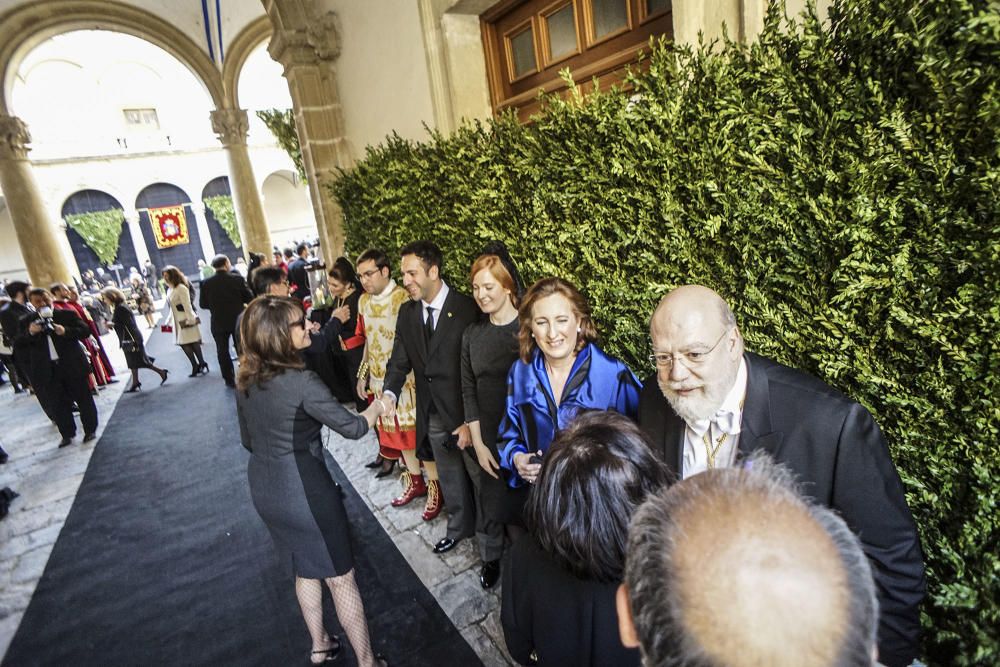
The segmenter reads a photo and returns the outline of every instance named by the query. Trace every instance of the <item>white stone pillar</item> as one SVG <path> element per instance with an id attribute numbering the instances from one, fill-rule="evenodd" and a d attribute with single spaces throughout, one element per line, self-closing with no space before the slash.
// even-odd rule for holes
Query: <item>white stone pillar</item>
<path id="1" fill-rule="evenodd" d="M 229 165 L 229 177 L 236 215 L 241 236 L 244 255 L 251 251 L 270 255 L 272 248 L 271 240 L 247 147 L 248 119 L 246 109 L 219 109 L 211 112 L 212 128 L 225 148 Z M 210 235 L 208 241 L 211 246 Z"/>
<path id="2" fill-rule="evenodd" d="M 34 176 L 31 163 L 27 156 L 31 139 L 26 125 L 20 118 L 0 113 L 0 189 L 4 194 L 27 271 L 33 284 L 47 287 L 56 281 L 72 284 L 71 271 L 59 243 L 56 226 L 48 215 Z"/>

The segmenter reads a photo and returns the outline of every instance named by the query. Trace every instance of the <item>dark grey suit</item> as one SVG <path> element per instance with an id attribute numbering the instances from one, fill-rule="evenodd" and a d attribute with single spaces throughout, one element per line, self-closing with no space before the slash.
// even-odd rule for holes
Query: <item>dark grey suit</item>
<path id="1" fill-rule="evenodd" d="M 451 432 L 464 423 L 461 375 L 461 341 L 466 327 L 477 319 L 479 310 L 472 299 L 449 288 L 432 337 L 428 341 L 424 332 L 424 305 L 420 302 L 409 301 L 401 306 L 396 323 L 396 334 L 383 388 L 398 397 L 408 373 L 413 370 L 416 382 L 416 431 L 418 455 L 423 459 L 436 461 L 442 489 L 449 511 L 447 538 L 458 539 L 471 536 L 475 532 L 476 518 L 473 484 L 478 481 L 478 464 L 475 458 L 465 454 L 455 446 Z"/>
<path id="2" fill-rule="evenodd" d="M 236 321 L 244 306 L 253 299 L 253 295 L 242 276 L 222 270 L 217 270 L 216 274 L 201 282 L 200 307 L 211 312 L 211 331 L 217 347 L 217 356 L 222 376 L 229 383 L 234 381 L 234 369 L 229 352 L 229 341 L 232 337 L 239 353 L 239 344 L 236 335 Z"/>
<path id="3" fill-rule="evenodd" d="M 838 512 L 858 536 L 873 568 L 880 606 L 879 661 L 891 667 L 909 664 L 919 651 L 919 606 L 925 591 L 924 571 L 919 537 L 885 441 L 869 412 L 862 406 L 812 376 L 751 353 L 746 353 L 748 382 L 738 446 L 740 458 L 761 449 L 795 473 L 808 496 Z M 655 451 L 673 472 L 681 474 L 685 424 L 669 405 L 653 377 L 645 383 L 640 402 L 639 423 L 653 441 Z"/>

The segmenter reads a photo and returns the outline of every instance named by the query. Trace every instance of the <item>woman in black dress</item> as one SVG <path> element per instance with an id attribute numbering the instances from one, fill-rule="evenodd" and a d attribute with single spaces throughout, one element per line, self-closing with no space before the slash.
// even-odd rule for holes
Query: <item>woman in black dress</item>
<path id="1" fill-rule="evenodd" d="M 242 351 L 237 379 L 237 410 L 242 444 L 251 452 L 247 473 L 254 506 L 267 527 L 280 554 L 291 564 L 299 603 L 312 640 L 311 663 L 332 662 L 339 650 L 339 643 L 328 635 L 323 623 L 322 583 L 330 587 L 338 617 L 362 666 L 387 665 L 383 658 L 373 655 L 361 597 L 356 583 L 347 519 L 339 486 L 332 478 L 324 462 L 321 434 L 323 424 L 345 437 L 355 440 L 365 434 L 385 408 L 378 399 L 359 416 L 342 407 L 315 373 L 306 370 L 299 352 L 311 345 L 302 303 L 295 299 L 262 295 L 248 305 L 241 322 Z"/>
<path id="2" fill-rule="evenodd" d="M 667 484 L 669 472 L 653 453 L 646 437 L 628 417 L 611 411 L 592 411 L 579 414 L 551 443 L 525 507 L 529 536 L 515 543 L 503 574 L 501 620 L 510 655 L 521 664 L 575 667 L 639 667 L 639 650 L 625 648 L 620 639 L 615 595 L 623 577 L 630 516 L 647 497 Z"/>
<path id="3" fill-rule="evenodd" d="M 146 354 L 143 338 L 138 329 L 134 315 L 125 304 L 125 295 L 116 287 L 107 287 L 100 291 L 105 300 L 113 308 L 113 312 L 111 321 L 119 340 L 124 355 L 132 376 L 132 385 L 125 391 L 130 392 L 140 391 L 141 385 L 138 375 L 139 369 L 146 368 L 156 372 L 161 378 L 161 385 L 167 381 L 169 371 L 155 366 L 152 359 Z"/>
<path id="4" fill-rule="evenodd" d="M 353 266 L 347 258 L 341 257 L 335 261 L 333 268 L 329 270 L 327 280 L 329 289 L 334 301 L 334 317 L 341 320 L 339 336 L 334 353 L 339 385 L 343 384 L 346 389 L 346 395 L 355 400 L 358 410 L 364 410 L 367 406 L 367 400 L 359 398 L 355 391 L 359 370 L 364 353 L 365 339 L 363 320 L 359 321 L 358 303 L 362 290 Z M 338 309 L 347 309 L 347 320 L 337 316 L 344 312 Z"/>
<path id="5" fill-rule="evenodd" d="M 485 253 L 476 259 L 470 270 L 473 297 L 487 318 L 468 327 L 463 334 L 461 364 L 463 401 L 465 421 L 469 425 L 475 453 L 481 467 L 477 500 L 482 512 L 481 524 L 477 529 L 481 560 L 480 584 L 484 589 L 492 588 L 499 578 L 504 539 L 504 525 L 513 523 L 509 520 L 506 483 L 499 477 L 497 438 L 500 423 L 504 414 L 508 372 L 518 357 L 518 306 L 521 289 L 519 274 L 502 244 L 487 246 Z M 511 525 L 509 531 L 517 530 Z"/>

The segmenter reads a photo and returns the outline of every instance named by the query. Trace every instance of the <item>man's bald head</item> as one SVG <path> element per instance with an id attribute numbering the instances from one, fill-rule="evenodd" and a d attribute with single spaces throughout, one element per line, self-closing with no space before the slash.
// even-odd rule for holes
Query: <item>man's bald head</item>
<path id="1" fill-rule="evenodd" d="M 744 350 L 741 336 L 731 309 L 721 296 L 709 288 L 698 285 L 687 285 L 675 289 L 663 298 L 651 317 L 650 334 L 657 370 L 657 381 L 665 397 L 678 415 L 688 423 L 708 418 L 719 409 L 735 382 Z"/>
<path id="2" fill-rule="evenodd" d="M 624 616 L 630 617 L 646 665 L 822 666 L 871 664 L 878 616 L 872 573 L 857 539 L 833 512 L 803 500 L 787 472 L 763 459 L 753 460 L 752 469 L 717 469 L 693 476 L 646 502 L 635 515 L 631 524 L 625 582 L 628 601 Z"/>

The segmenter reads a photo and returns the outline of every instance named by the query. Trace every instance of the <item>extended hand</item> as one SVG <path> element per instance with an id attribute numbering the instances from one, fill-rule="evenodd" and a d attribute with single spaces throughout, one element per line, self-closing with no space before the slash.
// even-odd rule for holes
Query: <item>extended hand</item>
<path id="1" fill-rule="evenodd" d="M 395 397 L 390 394 L 383 394 L 378 397 L 383 403 L 386 409 L 382 416 L 388 417 L 392 417 L 395 415 L 396 407 L 396 402 Z"/>
<path id="2" fill-rule="evenodd" d="M 350 318 L 350 309 L 348 305 L 344 305 L 339 307 L 332 311 L 332 317 L 333 317 L 339 320 L 343 323 L 346 323 Z"/>
<path id="3" fill-rule="evenodd" d="M 363 399 L 367 396 L 367 377 L 359 377 L 356 386 L 356 392 L 358 396 Z"/>
<path id="4" fill-rule="evenodd" d="M 457 436 L 457 446 L 463 450 L 472 444 L 471 432 L 468 424 L 463 423 L 451 433 Z"/>

